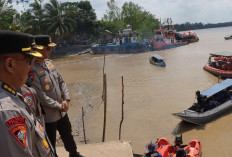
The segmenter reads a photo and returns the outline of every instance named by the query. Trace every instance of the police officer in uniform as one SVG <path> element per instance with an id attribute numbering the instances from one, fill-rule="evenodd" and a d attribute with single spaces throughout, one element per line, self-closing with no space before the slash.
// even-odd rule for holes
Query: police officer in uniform
<path id="1" fill-rule="evenodd" d="M 69 152 L 69 157 L 82 157 L 78 151 L 77 153 L 77 148 L 73 137 L 71 128 L 71 124 L 69 120 L 67 112 L 69 107 L 70 98 L 68 90 L 66 84 L 61 76 L 58 72 L 53 62 L 49 58 L 52 51 L 52 47 L 56 47 L 56 43 L 52 43 L 50 35 L 39 35 L 35 36 L 35 40 L 36 44 L 43 46 L 45 48 L 42 50 L 38 50 L 44 57 L 44 58 L 36 60 L 33 67 L 34 75 L 34 80 L 32 86 L 37 92 L 38 96 L 45 111 L 45 125 L 47 133 L 52 144 L 55 149 L 56 142 L 56 130 L 58 130 L 62 140 L 64 144 L 65 149 Z"/>
<path id="2" fill-rule="evenodd" d="M 39 53 L 31 50 L 31 45 L 32 43 L 30 35 L 22 33 L 10 31 L 6 31 L 0 30 L 0 95 L 0 155 L 6 157 L 48 157 L 52 156 L 51 150 L 44 130 L 41 124 L 35 118 L 32 113 L 23 100 L 23 97 L 18 93 L 14 91 L 25 83 L 27 78 L 27 74 L 31 67 L 33 63 L 34 57 L 41 57 L 43 56 Z"/>
<path id="3" fill-rule="evenodd" d="M 28 105 L 28 106 L 32 112 L 38 119 L 44 128 L 45 128 L 44 113 L 45 115 L 45 113 L 42 107 L 38 98 L 37 93 L 34 88 L 30 87 L 32 86 L 32 82 L 34 78 L 34 71 L 29 71 L 28 76 L 28 77 L 25 84 L 16 90 L 18 92 L 23 96 L 25 101 Z M 36 50 L 41 49 L 43 49 L 43 46 L 37 45 L 35 43 L 34 38 L 35 37 L 31 36 L 33 41 L 32 45 L 32 49 L 36 51 Z"/>

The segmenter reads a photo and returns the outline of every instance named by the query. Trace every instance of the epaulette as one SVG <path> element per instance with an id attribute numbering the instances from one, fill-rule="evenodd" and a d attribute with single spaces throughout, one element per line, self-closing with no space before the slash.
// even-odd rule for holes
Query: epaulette
<path id="1" fill-rule="evenodd" d="M 2 87 L 1 85 L 2 89 L 3 89 L 9 93 L 15 96 L 16 96 L 16 91 L 11 87 L 5 83 L 2 83 Z"/>

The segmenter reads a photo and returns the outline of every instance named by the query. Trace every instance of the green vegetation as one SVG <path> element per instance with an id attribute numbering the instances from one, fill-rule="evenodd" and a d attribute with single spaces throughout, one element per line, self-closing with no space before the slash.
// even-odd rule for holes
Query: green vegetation
<path id="1" fill-rule="evenodd" d="M 137 4 L 130 2 L 125 2 L 120 8 L 117 4 L 115 0 L 109 0 L 107 3 L 108 8 L 102 20 L 97 20 L 95 11 L 90 2 L 89 1 L 71 2 L 63 2 L 56 0 L 51 0 L 45 4 L 43 0 L 35 0 L 31 1 L 27 0 L 0 0 L 0 30 L 10 30 L 30 33 L 35 35 L 40 34 L 50 34 L 55 41 L 56 42 L 61 42 L 65 40 L 74 43 L 86 43 L 98 41 L 99 36 L 103 31 L 108 30 L 114 33 L 119 33 L 126 28 L 130 28 L 134 31 L 138 32 L 140 39 L 148 38 L 152 36 L 153 30 L 159 28 L 159 22 L 155 16 Z M 192 24 L 188 22 L 182 24 L 176 24 L 175 26 L 178 31 L 192 30 L 197 29 L 219 27 L 228 26 L 232 26 L 232 22 L 213 24 L 208 24 L 196 23 Z M 12 7 L 13 3 L 22 3 L 28 6 L 23 12 L 18 12 Z"/>
<path id="2" fill-rule="evenodd" d="M 96 14 L 89 1 L 71 2 L 60 2 L 57 0 L 51 0 L 44 5 L 43 0 L 34 0 L 33 2 L 25 0 L 4 0 L 0 2 L 0 29 L 5 30 L 11 30 L 24 32 L 34 34 L 34 35 L 41 34 L 50 34 L 53 38 L 57 42 L 65 40 L 67 41 L 74 42 L 72 41 L 83 43 L 87 41 L 97 41 L 101 33 L 106 30 L 109 30 L 114 33 L 120 33 L 123 29 L 128 28 L 132 28 L 132 30 L 138 32 L 141 39 L 152 36 L 152 31 L 156 28 L 158 28 L 159 23 L 155 16 L 145 10 L 137 4 L 135 4 L 132 2 L 125 2 L 121 8 L 118 7 L 115 0 L 111 0 L 107 3 L 108 9 L 105 14 L 102 20 L 96 20 Z M 14 2 L 26 4 L 29 6 L 23 13 L 19 13 L 11 7 Z"/>

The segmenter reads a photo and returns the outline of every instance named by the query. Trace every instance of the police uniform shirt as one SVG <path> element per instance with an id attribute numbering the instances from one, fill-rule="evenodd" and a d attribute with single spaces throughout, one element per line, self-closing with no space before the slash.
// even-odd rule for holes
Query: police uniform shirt
<path id="1" fill-rule="evenodd" d="M 17 93 L 8 85 L 4 83 L 0 82 L 0 140 L 0 155 L 4 157 L 50 157 L 51 153 L 50 148 L 47 141 L 45 137 L 45 133 L 43 127 L 39 123 L 39 122 L 34 119 L 33 115 L 26 107 L 23 101 L 22 96 Z"/>
<path id="2" fill-rule="evenodd" d="M 35 63 L 33 67 L 34 74 L 34 78 L 32 86 L 36 91 L 43 107 L 45 112 L 46 113 L 50 113 L 45 115 L 45 122 L 47 123 L 54 122 L 62 118 L 66 113 L 67 112 L 60 112 L 62 100 L 70 100 L 70 98 L 68 90 L 64 81 L 62 77 L 58 72 L 55 66 L 51 60 L 47 59 L 43 62 L 45 63 L 40 63 L 36 60 Z"/>
<path id="3" fill-rule="evenodd" d="M 27 104 L 30 109 L 34 114 L 40 121 L 40 122 L 43 126 L 44 127 L 45 127 L 44 116 L 42 113 L 42 110 L 39 99 L 38 100 L 37 94 L 34 88 L 29 87 L 25 84 L 22 86 L 21 86 L 19 90 L 17 90 L 24 98 L 24 100 Z"/>

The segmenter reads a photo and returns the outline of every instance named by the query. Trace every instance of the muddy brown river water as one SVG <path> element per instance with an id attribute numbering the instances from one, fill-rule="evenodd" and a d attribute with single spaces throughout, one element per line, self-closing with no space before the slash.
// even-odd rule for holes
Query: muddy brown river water
<path id="1" fill-rule="evenodd" d="M 122 75 L 124 79 L 124 120 L 122 126 L 122 132 L 121 139 L 131 141 L 132 148 L 134 153 L 143 155 L 146 152 L 145 145 L 151 141 L 155 142 L 158 137 L 167 137 L 172 144 L 176 134 L 182 134 L 184 143 L 188 143 L 191 139 L 199 139 L 202 144 L 202 157 L 219 157 L 217 156 L 231 157 L 232 135 L 232 111 L 228 111 L 225 115 L 209 123 L 200 126 L 182 122 L 171 114 L 185 109 L 195 102 L 195 90 L 203 90 L 218 82 L 218 78 L 203 70 L 203 66 L 207 63 L 209 53 L 221 51 L 232 51 L 232 40 L 225 40 L 224 36 L 232 33 L 232 27 L 225 27 L 221 28 L 195 30 L 199 38 L 199 42 L 176 48 L 160 51 L 154 51 L 136 54 L 127 54 L 122 55 L 114 54 L 105 56 L 105 72 L 107 76 L 107 112 L 106 141 L 119 140 L 119 126 L 121 118 L 122 87 L 121 82 Z M 103 85 L 103 55 L 84 55 L 80 56 L 72 56 L 65 58 L 54 60 L 59 71 L 68 85 L 71 94 L 72 102 L 68 113 L 73 126 L 73 132 L 75 136 L 75 140 L 80 144 L 83 140 L 82 124 L 80 119 L 81 115 L 81 107 L 83 106 L 85 113 L 85 125 L 87 141 L 89 143 L 101 142 L 102 138 L 103 120 L 102 83 Z M 149 63 L 149 55 L 155 53 L 159 54 L 164 57 L 167 65 L 165 68 L 157 67 Z"/>

